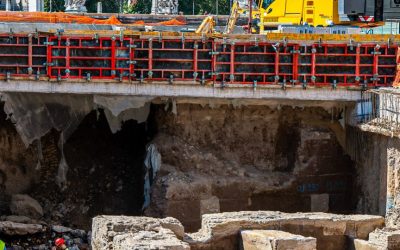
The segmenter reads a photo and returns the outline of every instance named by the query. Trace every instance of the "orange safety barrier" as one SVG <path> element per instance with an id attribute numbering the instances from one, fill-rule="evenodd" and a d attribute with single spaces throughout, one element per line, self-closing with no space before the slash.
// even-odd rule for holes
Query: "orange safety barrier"
<path id="1" fill-rule="evenodd" d="M 115 16 L 111 16 L 110 18 L 105 20 L 101 20 L 93 18 L 86 16 L 82 16 L 76 15 L 60 12 L 51 13 L 43 12 L 12 12 L 0 11 L 0 21 L 5 22 L 18 22 L 41 23 L 76 23 L 81 24 L 118 25 L 122 24 Z"/>
<path id="2" fill-rule="evenodd" d="M 52 13 L 44 12 L 14 12 L 0 11 L 0 22 L 17 22 L 40 23 L 68 23 L 85 24 L 108 25 L 122 25 L 123 23 L 115 16 L 111 16 L 110 18 L 103 20 L 92 18 L 92 17 L 70 14 L 62 12 L 56 12 Z M 156 23 L 146 23 L 143 21 L 138 21 L 130 25 L 146 25 L 144 24 L 155 26 L 179 26 L 187 24 L 182 20 L 173 19 L 167 21 Z"/>
<path id="3" fill-rule="evenodd" d="M 158 26 L 181 26 L 186 25 L 186 22 L 183 20 L 179 20 L 174 18 L 174 19 L 169 20 L 161 22 L 155 23 L 145 23 L 145 22 L 141 20 L 142 21 L 137 21 L 132 25 L 138 25 L 143 26 L 141 25 Z"/>

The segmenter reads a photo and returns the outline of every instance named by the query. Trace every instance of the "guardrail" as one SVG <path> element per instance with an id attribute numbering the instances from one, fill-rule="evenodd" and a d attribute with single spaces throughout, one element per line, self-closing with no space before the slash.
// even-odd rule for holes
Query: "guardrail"
<path id="1" fill-rule="evenodd" d="M 378 90 L 370 90 L 364 93 L 361 101 L 360 99 L 358 112 L 359 114 L 358 119 L 358 123 L 368 129 L 375 131 L 379 131 L 385 134 L 400 136 L 400 91 L 397 89 L 380 89 Z"/>

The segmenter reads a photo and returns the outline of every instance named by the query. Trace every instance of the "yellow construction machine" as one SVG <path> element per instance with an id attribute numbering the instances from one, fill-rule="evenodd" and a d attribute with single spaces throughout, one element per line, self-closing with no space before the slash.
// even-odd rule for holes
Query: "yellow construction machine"
<path id="1" fill-rule="evenodd" d="M 247 13 L 253 33 L 262 33 L 275 31 L 282 27 L 294 27 L 305 26 L 314 28 L 321 27 L 331 27 L 341 25 L 351 25 L 360 27 L 370 26 L 375 27 L 383 24 L 381 21 L 394 15 L 396 16 L 400 14 L 400 4 L 394 4 L 390 2 L 394 0 L 235 0 L 231 10 L 230 18 L 224 33 L 228 34 L 233 31 L 236 21 L 239 16 Z"/>
<path id="2" fill-rule="evenodd" d="M 259 25 L 260 33 L 262 33 L 266 30 L 273 30 L 282 25 L 308 25 L 312 27 L 324 27 L 331 26 L 335 24 L 344 24 L 339 21 L 338 0 L 260 0 L 258 5 L 259 9 Z"/>
<path id="3" fill-rule="evenodd" d="M 215 22 L 213 17 L 211 16 L 207 16 L 202 22 L 198 28 L 196 29 L 195 33 L 198 34 L 205 34 L 212 33 L 214 32 Z"/>

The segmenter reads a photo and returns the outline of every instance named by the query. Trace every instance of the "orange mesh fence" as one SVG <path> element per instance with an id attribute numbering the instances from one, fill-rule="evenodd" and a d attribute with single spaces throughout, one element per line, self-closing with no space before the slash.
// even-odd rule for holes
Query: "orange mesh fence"
<path id="1" fill-rule="evenodd" d="M 143 21 L 137 21 L 132 25 L 141 25 L 158 26 L 179 26 L 186 25 L 186 22 L 182 21 L 184 20 L 171 19 L 171 20 L 155 23 L 146 23 Z"/>
<path id="2" fill-rule="evenodd" d="M 67 23 L 90 24 L 99 24 L 118 25 L 122 24 L 115 16 L 111 16 L 110 18 L 105 20 L 101 20 L 85 16 L 81 16 L 59 12 L 55 13 L 39 12 L 12 12 L 0 11 L 0 21 L 5 22 L 21 22 L 44 23 Z"/>
<path id="3" fill-rule="evenodd" d="M 19 22 L 42 23 L 75 23 L 80 24 L 113 25 L 120 25 L 124 23 L 120 22 L 116 16 L 111 16 L 110 18 L 103 20 L 92 18 L 93 17 L 75 15 L 62 12 L 53 13 L 43 12 L 12 12 L 0 11 L 0 22 Z M 162 25 L 166 26 L 173 25 L 185 25 L 186 23 L 182 21 L 175 19 L 170 20 L 158 23 L 150 23 L 147 25 Z M 132 25 L 143 25 L 146 23 L 143 21 L 138 21 Z"/>

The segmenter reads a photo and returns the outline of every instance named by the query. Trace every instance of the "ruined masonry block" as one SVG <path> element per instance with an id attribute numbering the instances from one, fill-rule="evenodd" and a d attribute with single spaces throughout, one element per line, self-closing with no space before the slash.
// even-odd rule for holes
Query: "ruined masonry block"
<path id="1" fill-rule="evenodd" d="M 188 244 L 180 240 L 184 234 L 184 230 L 182 224 L 174 218 L 169 218 L 161 219 L 141 217 L 113 216 L 98 216 L 93 219 L 92 228 L 92 250 L 107 250 L 112 249 L 116 250 L 145 249 L 151 250 L 152 249 L 185 250 L 190 249 Z"/>
<path id="2" fill-rule="evenodd" d="M 395 250 L 400 249 L 400 230 L 385 228 L 387 229 L 378 229 L 373 232 L 372 231 L 369 235 L 369 242 L 372 242 L 371 243 L 382 247 L 382 249 Z"/>
<path id="3" fill-rule="evenodd" d="M 127 250 L 138 249 L 157 250 L 161 249 L 166 250 L 189 250 L 190 248 L 188 244 L 181 241 L 177 239 L 171 230 L 166 229 L 162 229 L 157 232 L 151 231 L 141 231 L 135 234 L 129 233 L 115 236 L 113 240 L 113 250 Z"/>
<path id="4" fill-rule="evenodd" d="M 294 250 L 315 250 L 317 242 L 315 238 L 309 237 L 304 237 L 299 235 L 291 234 L 286 232 L 273 230 L 246 230 L 241 232 L 243 250 L 285 250 L 289 249 Z"/>
<path id="5" fill-rule="evenodd" d="M 382 248 L 370 242 L 365 240 L 355 239 L 354 242 L 354 249 L 357 250 L 383 250 L 386 248 Z"/>
<path id="6" fill-rule="evenodd" d="M 244 212 L 237 212 L 213 214 L 207 214 L 202 216 L 202 227 L 198 232 L 189 234 L 184 240 L 190 244 L 192 250 L 219 249 L 229 244 L 235 248 L 238 242 L 233 240 L 235 236 L 239 234 L 241 230 L 279 230 L 299 235 L 310 236 L 316 238 L 318 243 L 317 250 L 340 250 L 345 249 L 346 243 L 346 237 L 361 239 L 367 239 L 370 232 L 373 232 L 375 229 L 384 227 L 384 218 L 380 216 L 362 215 L 342 215 L 322 213 L 287 213 L 268 211 L 248 211 Z M 220 245 L 221 241 L 225 245 Z"/>
<path id="7" fill-rule="evenodd" d="M 389 228 L 385 228 L 383 229 L 377 229 L 369 234 L 369 241 L 356 239 L 354 241 L 354 249 L 357 250 L 396 250 L 400 249 L 400 230 L 396 229 Z"/>

